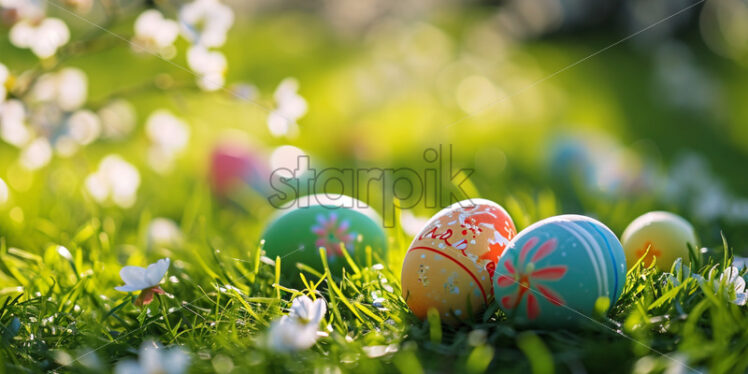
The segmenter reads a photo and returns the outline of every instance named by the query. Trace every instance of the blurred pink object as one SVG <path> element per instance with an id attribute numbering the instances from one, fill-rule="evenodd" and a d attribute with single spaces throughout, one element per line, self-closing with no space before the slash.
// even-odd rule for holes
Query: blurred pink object
<path id="1" fill-rule="evenodd" d="M 210 179 L 212 190 L 219 196 L 224 198 L 228 197 L 237 191 L 247 186 L 261 195 L 266 195 L 269 190 L 269 185 L 270 171 L 266 161 L 258 155 L 254 154 L 247 148 L 236 144 L 219 144 L 214 149 L 211 156 Z"/>

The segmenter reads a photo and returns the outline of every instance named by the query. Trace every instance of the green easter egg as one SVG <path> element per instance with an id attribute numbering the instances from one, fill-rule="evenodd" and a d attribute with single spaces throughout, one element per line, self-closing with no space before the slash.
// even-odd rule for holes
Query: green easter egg
<path id="1" fill-rule="evenodd" d="M 301 263 L 323 273 L 324 267 L 318 248 L 324 248 L 332 275 L 340 275 L 347 262 L 343 250 L 347 252 L 357 265 L 366 265 L 366 246 L 371 247 L 372 253 L 384 259 L 386 255 L 387 241 L 383 228 L 381 219 L 374 210 L 361 201 L 345 196 L 333 200 L 324 194 L 316 194 L 302 197 L 283 207 L 279 213 L 267 227 L 263 235 L 265 255 L 272 259 L 280 256 L 282 274 L 286 279 L 294 282 L 298 280 L 299 271 L 296 264 Z"/>

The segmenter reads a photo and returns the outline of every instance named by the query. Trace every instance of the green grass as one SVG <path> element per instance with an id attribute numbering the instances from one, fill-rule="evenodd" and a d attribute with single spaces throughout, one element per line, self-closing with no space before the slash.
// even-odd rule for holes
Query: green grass
<path id="1" fill-rule="evenodd" d="M 435 372 L 663 372 L 685 363 L 688 370 L 728 373 L 748 371 L 748 318 L 745 308 L 725 302 L 725 296 L 675 270 L 677 285 L 652 269 L 630 268 L 623 297 L 608 312 L 574 330 L 535 330 L 516 327 L 493 303 L 471 323 L 454 328 L 413 317 L 400 295 L 400 264 L 411 238 L 398 229 L 389 230 L 389 259 L 376 259 L 340 277 L 305 273 L 308 289 L 291 289 L 286 278 L 279 285 L 276 267 L 261 260 L 260 233 L 273 211 L 262 199 L 250 198 L 229 204 L 214 199 L 204 180 L 209 150 L 223 128 L 240 129 L 268 149 L 287 141 L 270 137 L 265 128 L 265 111 L 219 94 L 202 94 L 191 88 L 168 91 L 150 88 L 154 75 L 169 74 L 178 84 L 192 78 L 155 59 L 134 55 L 125 47 L 65 59 L 64 65 L 82 67 L 89 75 L 92 108 L 115 92 L 126 96 L 138 109 L 138 128 L 126 142 L 97 142 L 70 159 L 55 158 L 49 166 L 33 174 L 18 167 L 16 149 L 0 143 L 0 176 L 11 185 L 11 200 L 0 208 L 0 366 L 6 373 L 51 371 L 96 373 L 110 370 L 119 360 L 135 357 L 141 342 L 152 337 L 168 346 L 181 345 L 191 354 L 191 372 L 218 371 L 233 366 L 236 372 Z M 291 11 L 238 25 L 224 50 L 229 60 L 229 81 L 251 80 L 261 91 L 260 103 L 270 104 L 272 89 L 285 76 L 297 76 L 311 111 L 301 122 L 302 137 L 292 142 L 313 154 L 313 162 L 336 167 L 423 167 L 423 148 L 454 143 L 457 164 L 477 168 L 471 180 L 477 194 L 505 206 L 520 229 L 542 218 L 563 213 L 584 213 L 598 218 L 618 234 L 637 215 L 653 209 L 687 210 L 651 196 L 604 196 L 573 188 L 546 172 L 542 151 L 558 133 L 606 131 L 626 146 L 647 138 L 657 150 L 656 166 L 664 170 L 685 147 L 697 150 L 735 191 L 745 190 L 746 126 L 744 68 L 727 67 L 697 46 L 694 51 L 730 94 L 723 122 L 706 115 L 696 116 L 668 107 L 651 94 L 649 57 L 623 44 L 517 97 L 509 115 L 500 107 L 445 129 L 464 114 L 431 73 L 407 70 L 403 81 L 377 76 L 367 82 L 376 90 L 372 98 L 356 91 L 358 73 L 372 74 L 384 50 L 386 62 L 404 58 L 396 47 L 409 28 L 376 35 L 364 41 L 340 39 L 318 19 Z M 464 41 L 473 19 L 443 15 L 432 22 L 448 24 L 452 58 L 464 58 L 459 77 L 478 73 L 514 89 L 549 74 L 616 40 L 616 36 L 536 41 L 508 50 L 501 59 Z M 332 330 L 311 349 L 290 355 L 275 354 L 265 346 L 267 326 L 287 310 L 293 297 L 303 293 L 320 295 L 329 303 L 324 325 Z M 152 172 L 145 164 L 146 142 L 142 124 L 152 109 L 169 108 L 192 125 L 190 149 L 167 177 Z M 136 205 L 128 209 L 97 205 L 84 191 L 83 180 L 109 152 L 120 154 L 139 168 L 142 180 Z M 705 278 L 714 266 L 721 270 L 748 241 L 746 227 L 730 222 L 698 222 L 694 223 L 708 252 L 691 267 Z M 122 283 L 117 272 L 125 265 L 144 266 L 166 256 L 172 260 L 162 296 L 142 310 L 132 304 L 136 296 L 113 290 Z M 155 216 L 176 220 L 184 238 L 178 245 L 156 246 L 148 240 L 148 225 Z M 1 60 L 16 71 L 36 64 L 29 54 L 11 48 L 4 33 L 0 35 Z M 507 157 L 499 173 L 476 164 L 475 150 L 497 146 Z M 73 256 L 69 260 L 59 253 L 58 246 L 65 246 Z M 435 211 L 416 208 L 418 214 L 429 215 Z M 289 42 L 304 49 L 283 48 Z M 482 59 L 478 67 L 464 62 Z"/>
<path id="2" fill-rule="evenodd" d="M 742 372 L 748 369 L 748 362 L 740 358 L 748 352 L 748 321 L 744 308 L 728 303 L 708 285 L 700 286 L 695 280 L 675 270 L 680 286 L 668 281 L 664 274 L 639 266 L 629 271 L 624 294 L 607 316 L 598 316 L 574 330 L 528 330 L 517 327 L 493 304 L 472 323 L 455 328 L 413 318 L 400 295 L 398 266 L 365 264 L 339 278 L 305 273 L 309 288 L 295 290 L 276 284 L 276 268 L 259 259 L 259 249 L 240 226 L 254 224 L 242 212 L 221 206 L 211 206 L 209 193 L 198 190 L 190 196 L 180 224 L 185 236 L 184 245 L 165 248 L 149 247 L 142 231 L 150 219 L 149 210 L 129 222 L 105 212 L 71 231 L 57 230 L 52 222 L 26 225 L 25 234 L 38 244 L 21 249 L 6 245 L 14 236 L 4 238 L 0 254 L 4 286 L 21 285 L 23 293 L 5 287 L 0 312 L 4 366 L 6 372 L 56 370 L 96 372 L 136 353 L 141 342 L 151 336 L 167 345 L 179 344 L 191 351 L 193 371 L 213 370 L 228 358 L 239 371 L 307 371 L 334 366 L 344 371 L 379 372 L 479 372 L 501 370 L 512 372 L 567 372 L 582 367 L 591 372 L 661 371 L 682 362 L 697 371 Z M 289 300 L 302 293 L 325 297 L 329 308 L 323 325 L 329 325 L 332 331 L 312 349 L 289 356 L 274 353 L 265 346 L 264 334 L 269 324 L 290 305 Z M 131 304 L 135 297 L 112 289 L 121 282 L 116 274 L 125 263 L 141 265 L 167 255 L 174 261 L 163 288 L 173 297 L 161 296 L 143 311 Z M 236 230 L 223 231 L 215 219 L 219 211 L 237 221 Z M 712 266 L 722 267 L 709 257 L 692 267 L 705 277 Z M 405 250 L 393 236 L 392 256 L 401 256 Z M 73 256 L 69 260 L 57 252 L 57 244 L 66 246 Z M 382 346 L 392 346 L 382 357 L 367 357 Z M 384 298 L 382 305 L 372 306 L 374 296 Z"/>

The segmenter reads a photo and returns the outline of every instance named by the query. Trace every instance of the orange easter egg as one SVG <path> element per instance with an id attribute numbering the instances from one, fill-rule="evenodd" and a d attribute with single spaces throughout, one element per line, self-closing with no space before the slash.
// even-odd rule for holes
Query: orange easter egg
<path id="1" fill-rule="evenodd" d="M 425 319 L 429 308 L 436 308 L 442 319 L 450 323 L 470 318 L 472 314 L 482 311 L 493 297 L 492 278 L 498 259 L 510 241 L 516 234 L 516 229 L 508 213 L 499 205 L 491 201 L 483 199 L 469 199 L 454 204 L 442 210 L 430 219 L 411 244 L 405 257 L 401 274 L 403 296 L 413 313 L 421 319 Z"/>

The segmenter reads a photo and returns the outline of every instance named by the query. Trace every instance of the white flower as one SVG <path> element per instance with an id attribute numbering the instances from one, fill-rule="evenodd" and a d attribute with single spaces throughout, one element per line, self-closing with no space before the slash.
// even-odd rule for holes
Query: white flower
<path id="1" fill-rule="evenodd" d="M 158 217 L 153 219 L 150 224 L 148 230 L 148 235 L 149 243 L 156 246 L 165 245 L 172 245 L 180 242 L 182 238 L 181 231 L 175 222 L 170 219 Z"/>
<path id="2" fill-rule="evenodd" d="M 279 352 L 292 352 L 307 349 L 315 344 L 319 336 L 318 327 L 326 312 L 326 306 L 325 302 L 321 297 L 314 301 L 306 296 L 300 296 L 293 300 L 292 306 L 288 315 L 283 316 L 271 324 L 268 335 L 268 343 L 270 348 Z"/>
<path id="3" fill-rule="evenodd" d="M 190 358 L 183 348 L 177 346 L 167 349 L 158 343 L 151 340 L 142 343 L 140 348 L 138 361 L 129 359 L 118 362 L 115 368 L 115 374 L 180 374 L 185 373 L 189 365 Z"/>
<path id="4" fill-rule="evenodd" d="M 223 87 L 225 83 L 225 74 L 227 67 L 227 62 L 225 57 L 221 52 L 215 51 L 210 51 L 204 47 L 200 46 L 191 46 L 187 53 L 187 62 L 190 67 L 198 76 L 197 83 L 200 88 L 206 91 L 214 91 Z"/>
<path id="5" fill-rule="evenodd" d="M 163 14 L 159 11 L 155 9 L 148 9 L 139 15 L 134 24 L 135 33 L 134 48 L 137 51 L 143 50 L 154 53 L 156 52 L 161 53 L 162 57 L 171 58 L 176 53 L 173 44 L 179 34 L 179 27 L 176 21 L 164 18 Z"/>
<path id="6" fill-rule="evenodd" d="M 89 144 L 98 138 L 101 132 L 101 124 L 100 119 L 94 112 L 87 110 L 81 110 L 74 112 L 68 120 L 69 131 L 72 138 L 80 145 L 87 145 Z"/>
<path id="7" fill-rule="evenodd" d="M 721 275 L 718 282 L 715 282 L 715 291 L 718 291 L 723 284 L 729 293 L 728 296 L 731 302 L 737 305 L 745 305 L 748 300 L 748 293 L 745 291 L 746 285 L 745 279 L 739 275 L 740 270 L 736 267 L 730 265 Z M 734 291 L 735 297 L 731 296 Z"/>
<path id="8" fill-rule="evenodd" d="M 155 263 L 150 265 L 146 268 L 135 266 L 126 266 L 121 269 L 120 276 L 126 285 L 115 287 L 116 290 L 126 292 L 143 291 L 136 301 L 136 305 L 146 305 L 151 302 L 155 293 L 164 294 L 164 291 L 158 286 L 169 268 L 170 262 L 170 258 L 160 260 Z"/>
<path id="9" fill-rule="evenodd" d="M 57 247 L 57 252 L 64 258 L 70 261 L 73 261 L 73 257 L 69 250 L 66 247 L 59 245 Z"/>
<path id="10" fill-rule="evenodd" d="M 8 80 L 10 75 L 9 71 L 5 65 L 1 63 L 0 64 L 0 104 L 2 104 L 5 100 L 7 96 L 7 92 L 6 83 Z"/>
<path id="11" fill-rule="evenodd" d="M 51 159 L 52 153 L 52 149 L 49 141 L 45 138 L 37 138 L 26 146 L 22 151 L 20 157 L 20 162 L 23 167 L 29 170 L 36 170 L 48 164 Z"/>
<path id="12" fill-rule="evenodd" d="M 163 173 L 171 169 L 175 158 L 185 147 L 189 140 L 189 127 L 185 122 L 176 117 L 166 110 L 157 110 L 150 115 L 146 124 L 146 132 L 152 144 L 148 154 L 149 163 L 152 168 L 157 171 Z"/>
<path id="13" fill-rule="evenodd" d="M 735 256 L 734 255 L 732 265 L 736 267 L 741 270 L 746 267 L 748 267 L 748 258 L 745 257 Z"/>
<path id="14" fill-rule="evenodd" d="M 62 20 L 55 18 L 46 18 L 38 22 L 27 20 L 22 20 L 14 25 L 10 31 L 10 40 L 13 45 L 20 48 L 28 48 L 38 57 L 42 59 L 48 58 L 54 55 L 60 47 L 66 44 L 70 38 L 70 34 L 67 26 Z"/>
<path id="15" fill-rule="evenodd" d="M 326 306 L 325 302 L 321 297 L 313 301 L 308 296 L 300 296 L 293 300 L 289 313 L 289 317 L 298 319 L 302 322 L 316 326 L 320 323 L 326 312 Z"/>
<path id="16" fill-rule="evenodd" d="M 7 185 L 4 180 L 0 177 L 0 206 L 4 205 L 8 200 L 9 198 L 9 190 Z"/>
<path id="17" fill-rule="evenodd" d="M 227 30 L 232 26 L 234 19 L 234 13 L 229 7 L 216 0 L 197 0 L 185 5 L 180 9 L 178 18 L 182 35 L 188 40 L 194 44 L 209 48 L 219 47 L 225 43 Z"/>
<path id="18" fill-rule="evenodd" d="M 125 137 L 134 129 L 136 122 L 136 113 L 132 104 L 122 99 L 117 99 L 105 105 L 97 113 L 101 120 L 102 126 L 103 137 L 111 139 L 119 139 Z"/>
<path id="19" fill-rule="evenodd" d="M 45 13 L 45 0 L 0 0 L 0 7 L 5 8 L 8 12 L 8 20 L 10 24 L 12 24 L 19 20 L 28 20 L 37 21 L 43 18 Z"/>
<path id="20" fill-rule="evenodd" d="M 31 138 L 31 134 L 30 130 L 26 124 L 26 111 L 22 102 L 16 99 L 12 99 L 0 104 L 0 137 L 6 142 L 17 147 L 21 147 L 27 143 Z"/>
<path id="21" fill-rule="evenodd" d="M 110 199 L 117 205 L 124 208 L 132 206 L 136 199 L 136 195 L 140 182 L 140 176 L 138 170 L 132 165 L 116 155 L 109 155 L 103 159 L 100 163 L 97 171 L 87 177 L 85 181 L 85 185 L 89 193 L 97 202 L 102 203 Z"/>
<path id="22" fill-rule="evenodd" d="M 187 145 L 189 138 L 189 128 L 186 123 L 166 110 L 157 110 L 150 115 L 146 123 L 146 131 L 149 138 L 155 145 L 171 153 L 175 153 L 180 151 Z"/>
<path id="23" fill-rule="evenodd" d="M 291 78 L 286 78 L 279 84 L 274 93 L 274 98 L 276 102 L 276 109 L 270 113 L 267 120 L 267 124 L 270 131 L 274 136 L 282 136 L 293 132 L 297 126 L 296 121 L 307 113 L 307 103 L 305 99 L 297 93 L 299 86 L 298 80 Z"/>
<path id="24" fill-rule="evenodd" d="M 52 103 L 56 105 L 61 109 L 65 111 L 73 111 L 81 107 L 85 102 L 87 98 L 87 87 L 88 83 L 86 75 L 82 70 L 75 68 L 65 68 L 56 73 L 48 73 L 39 77 L 32 90 L 31 95 L 35 101 Z"/>
<path id="25" fill-rule="evenodd" d="M 82 146 L 88 145 L 99 137 L 101 130 L 101 123 L 99 117 L 91 111 L 87 110 L 78 110 L 70 115 L 66 121 L 67 131 L 59 136 L 55 140 L 54 147 L 58 154 L 62 156 L 70 156 L 76 152 Z"/>

